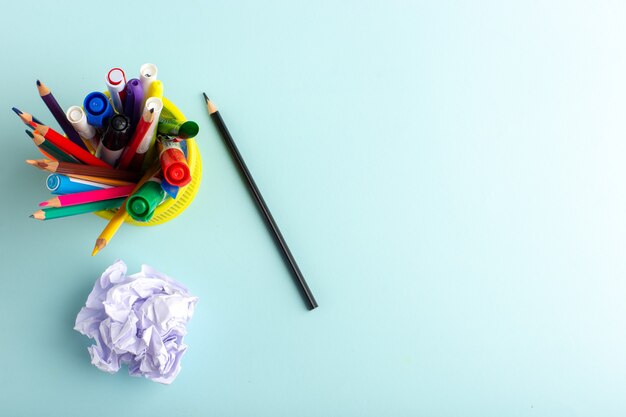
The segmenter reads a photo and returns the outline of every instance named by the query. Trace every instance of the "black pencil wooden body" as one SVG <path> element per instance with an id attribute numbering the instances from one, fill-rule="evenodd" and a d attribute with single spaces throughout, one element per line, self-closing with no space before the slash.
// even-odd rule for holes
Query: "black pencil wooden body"
<path id="1" fill-rule="evenodd" d="M 273 233 L 276 240 L 283 252 L 293 273 L 298 281 L 302 296 L 306 299 L 309 310 L 315 309 L 318 305 L 306 282 L 304 277 L 297 264 L 274 219 L 240 153 L 221 116 L 218 110 L 211 113 L 211 117 L 230 151 L 244 177 L 251 192 Z"/>

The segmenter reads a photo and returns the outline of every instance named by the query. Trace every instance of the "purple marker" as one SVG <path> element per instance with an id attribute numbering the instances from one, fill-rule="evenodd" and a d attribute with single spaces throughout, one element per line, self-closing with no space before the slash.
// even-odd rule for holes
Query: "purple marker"
<path id="1" fill-rule="evenodd" d="M 126 96 L 124 104 L 124 114 L 131 120 L 131 130 L 133 132 L 142 114 L 142 105 L 144 94 L 140 80 L 134 78 L 128 81 L 126 85 Z"/>

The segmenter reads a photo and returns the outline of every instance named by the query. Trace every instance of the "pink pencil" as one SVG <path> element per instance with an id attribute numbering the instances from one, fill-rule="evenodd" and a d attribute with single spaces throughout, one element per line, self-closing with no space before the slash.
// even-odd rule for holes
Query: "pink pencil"
<path id="1" fill-rule="evenodd" d="M 121 197 L 125 197 L 131 194 L 136 184 L 131 184 L 131 185 L 116 187 L 102 189 L 58 196 L 46 201 L 40 203 L 39 206 L 50 207 L 63 207 L 99 201 L 113 199 Z"/>

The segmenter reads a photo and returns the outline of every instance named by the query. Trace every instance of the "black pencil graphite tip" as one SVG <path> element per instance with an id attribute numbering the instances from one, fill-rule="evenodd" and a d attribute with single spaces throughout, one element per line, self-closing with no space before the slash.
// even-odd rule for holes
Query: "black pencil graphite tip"
<path id="1" fill-rule="evenodd" d="M 204 93 L 202 93 L 204 97 L 206 102 L 208 103 L 210 100 L 206 94 L 207 93 L 202 92 Z"/>
<path id="2" fill-rule="evenodd" d="M 36 82 L 37 86 L 41 86 L 41 84 L 40 80 L 37 80 Z"/>
<path id="3" fill-rule="evenodd" d="M 34 134 L 30 131 L 29 130 L 25 130 L 25 131 L 30 138 L 34 138 Z"/>
<path id="4" fill-rule="evenodd" d="M 23 112 L 16 108 L 17 107 L 12 107 L 12 109 L 17 115 L 21 115 Z"/>

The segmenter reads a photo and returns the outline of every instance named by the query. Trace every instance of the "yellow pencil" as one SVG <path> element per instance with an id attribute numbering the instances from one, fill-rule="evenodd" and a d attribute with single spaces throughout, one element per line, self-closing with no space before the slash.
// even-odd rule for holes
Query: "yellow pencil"
<path id="1" fill-rule="evenodd" d="M 112 238 L 116 232 L 121 226 L 129 215 L 126 209 L 126 204 L 128 197 L 127 197 L 115 214 L 110 220 L 97 239 L 94 248 L 92 252 L 92 256 L 95 256 L 99 251 L 105 247 Z M 156 162 L 151 168 L 147 170 L 143 177 L 139 181 L 132 192 L 129 197 L 137 191 L 142 185 L 155 175 L 157 175 L 161 168 L 160 163 Z"/>

